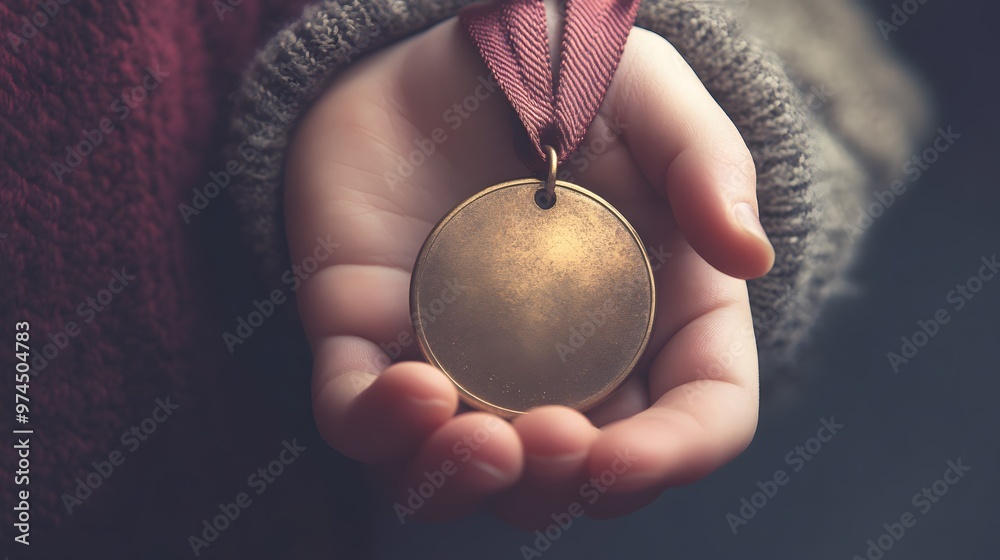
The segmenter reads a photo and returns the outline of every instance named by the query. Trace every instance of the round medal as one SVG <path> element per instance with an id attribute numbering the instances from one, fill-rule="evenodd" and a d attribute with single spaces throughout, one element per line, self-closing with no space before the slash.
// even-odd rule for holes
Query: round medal
<path id="1" fill-rule="evenodd" d="M 418 255 L 411 279 L 410 303 L 419 346 L 427 359 L 452 379 L 466 403 L 508 417 L 541 405 L 558 404 L 585 410 L 602 401 L 624 382 L 642 356 L 651 332 L 655 306 L 653 274 L 643 243 L 626 219 L 596 194 L 571 183 L 556 181 L 547 192 L 545 180 L 522 179 L 491 186 L 455 207 L 432 230 Z"/>
<path id="2" fill-rule="evenodd" d="M 421 350 L 429 362 L 449 376 L 467 404 L 508 417 L 542 405 L 559 404 L 585 411 L 603 400 L 624 382 L 644 353 L 652 329 L 655 304 L 653 274 L 642 241 L 626 219 L 599 196 L 572 183 L 556 181 L 558 158 L 567 159 L 579 146 L 602 101 L 623 52 L 640 1 L 573 0 L 567 3 L 558 81 L 549 58 L 545 8 L 540 0 L 519 3 L 511 0 L 470 5 L 458 18 L 525 127 L 531 150 L 529 166 L 541 171 L 543 162 L 549 166 L 546 180 L 522 179 L 491 186 L 456 206 L 434 227 L 417 256 L 410 287 L 411 315 Z"/>

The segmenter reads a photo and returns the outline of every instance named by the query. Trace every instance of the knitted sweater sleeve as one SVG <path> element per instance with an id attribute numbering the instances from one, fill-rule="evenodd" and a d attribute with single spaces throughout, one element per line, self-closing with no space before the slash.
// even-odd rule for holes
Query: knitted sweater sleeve
<path id="1" fill-rule="evenodd" d="M 741 132 L 755 160 L 761 219 L 776 250 L 776 262 L 771 274 L 748 284 L 762 367 L 762 381 L 765 388 L 789 372 L 823 303 L 837 290 L 862 228 L 856 222 L 863 201 L 899 167 L 926 125 L 920 91 L 877 42 L 877 33 L 863 24 L 863 12 L 851 3 L 822 0 L 756 0 L 752 3 L 655 0 L 642 3 L 636 25 L 660 34 L 678 49 Z M 284 233 L 282 191 L 285 153 L 297 121 L 338 73 L 365 53 L 455 15 L 468 2 L 456 0 L 358 0 L 316 3 L 278 34 L 257 56 L 238 91 L 231 133 L 231 152 L 249 144 L 257 155 L 227 189 L 235 199 L 245 238 L 257 259 L 258 271 L 266 284 L 279 286 L 281 273 L 290 266 Z M 842 41 L 846 33 L 855 41 Z"/>

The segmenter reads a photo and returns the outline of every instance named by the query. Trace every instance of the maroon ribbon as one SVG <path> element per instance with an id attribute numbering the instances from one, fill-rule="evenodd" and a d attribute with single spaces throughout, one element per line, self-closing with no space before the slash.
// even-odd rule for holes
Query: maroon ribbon
<path id="1" fill-rule="evenodd" d="M 567 0 L 565 26 L 561 48 L 558 79 L 555 85 L 550 59 L 545 9 L 541 0 L 499 0 L 491 3 L 468 6 L 460 15 L 460 20 L 501 88 L 505 93 L 527 131 L 532 147 L 529 164 L 538 171 L 545 168 L 545 156 L 542 146 L 547 144 L 555 148 L 560 161 L 566 161 L 579 145 L 598 110 L 622 55 L 627 37 L 636 17 L 639 0 Z"/>

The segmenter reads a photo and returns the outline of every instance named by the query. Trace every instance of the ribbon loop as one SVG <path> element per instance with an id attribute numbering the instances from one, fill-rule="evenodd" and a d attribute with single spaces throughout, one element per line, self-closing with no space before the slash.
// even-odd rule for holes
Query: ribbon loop
<path id="1" fill-rule="evenodd" d="M 567 0 L 565 26 L 561 48 L 558 80 L 554 80 L 553 65 L 550 61 L 545 9 L 542 0 L 499 0 L 491 3 L 468 6 L 460 15 L 460 20 L 487 66 L 511 103 L 526 131 L 532 147 L 529 166 L 538 171 L 545 169 L 546 156 L 542 145 L 553 145 L 560 161 L 567 161 L 581 143 L 603 100 L 622 55 L 627 38 L 636 16 L 640 0 Z"/>

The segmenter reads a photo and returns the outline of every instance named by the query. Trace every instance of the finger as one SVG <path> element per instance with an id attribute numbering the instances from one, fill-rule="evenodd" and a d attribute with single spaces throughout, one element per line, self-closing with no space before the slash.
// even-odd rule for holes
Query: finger
<path id="1" fill-rule="evenodd" d="M 672 338 L 653 362 L 649 389 L 655 402 L 648 410 L 606 427 L 592 448 L 588 467 L 590 476 L 602 481 L 607 488 L 598 504 L 587 513 L 597 516 L 615 514 L 651 499 L 664 488 L 698 480 L 738 455 L 751 441 L 757 423 L 758 399 L 756 349 L 745 295 L 741 300 L 720 306 L 691 322 Z"/>
<path id="2" fill-rule="evenodd" d="M 374 344 L 361 338 L 340 336 L 322 339 L 314 348 L 313 409 L 317 426 L 324 440 L 343 454 L 366 463 L 382 463 L 402 456 L 414 450 L 421 442 L 453 416 L 457 408 L 458 397 L 453 385 L 440 371 L 428 364 L 417 362 L 405 362 L 393 365 L 381 371 L 389 362 L 388 356 Z"/>
<path id="3" fill-rule="evenodd" d="M 633 374 L 629 380 L 604 402 L 587 412 L 587 416 L 595 426 L 602 427 L 622 419 L 628 418 L 648 408 L 650 404 L 647 375 Z"/>
<path id="4" fill-rule="evenodd" d="M 514 525 L 526 530 L 532 530 L 544 527 L 552 523 L 552 516 L 565 512 L 570 504 L 580 499 L 576 495 L 585 478 L 589 448 L 599 435 L 599 431 L 578 411 L 563 406 L 545 406 L 531 411 L 515 419 L 513 425 L 521 440 L 524 449 L 525 463 L 524 473 L 517 485 L 497 499 L 494 510 L 502 518 Z"/>
<path id="5" fill-rule="evenodd" d="M 443 519 L 456 517 L 474 510 L 491 497 L 515 484 L 521 476 L 524 464 L 523 449 L 518 435 L 509 423 L 493 415 L 481 412 L 472 412 L 454 417 L 430 436 L 422 446 L 405 474 L 403 488 L 397 492 L 399 505 L 405 506 L 405 510 L 395 509 L 403 522 L 408 515 L 426 519 Z"/>
<path id="6" fill-rule="evenodd" d="M 616 77 L 608 93 L 601 115 L 622 132 L 630 153 L 650 184 L 668 198 L 678 225 L 693 248 L 707 261 L 720 271 L 739 278 L 750 278 L 764 275 L 773 264 L 774 251 L 757 217 L 756 174 L 752 158 L 736 127 L 704 87 L 698 77 L 666 40 L 648 31 L 636 28 L 631 33 Z"/>

